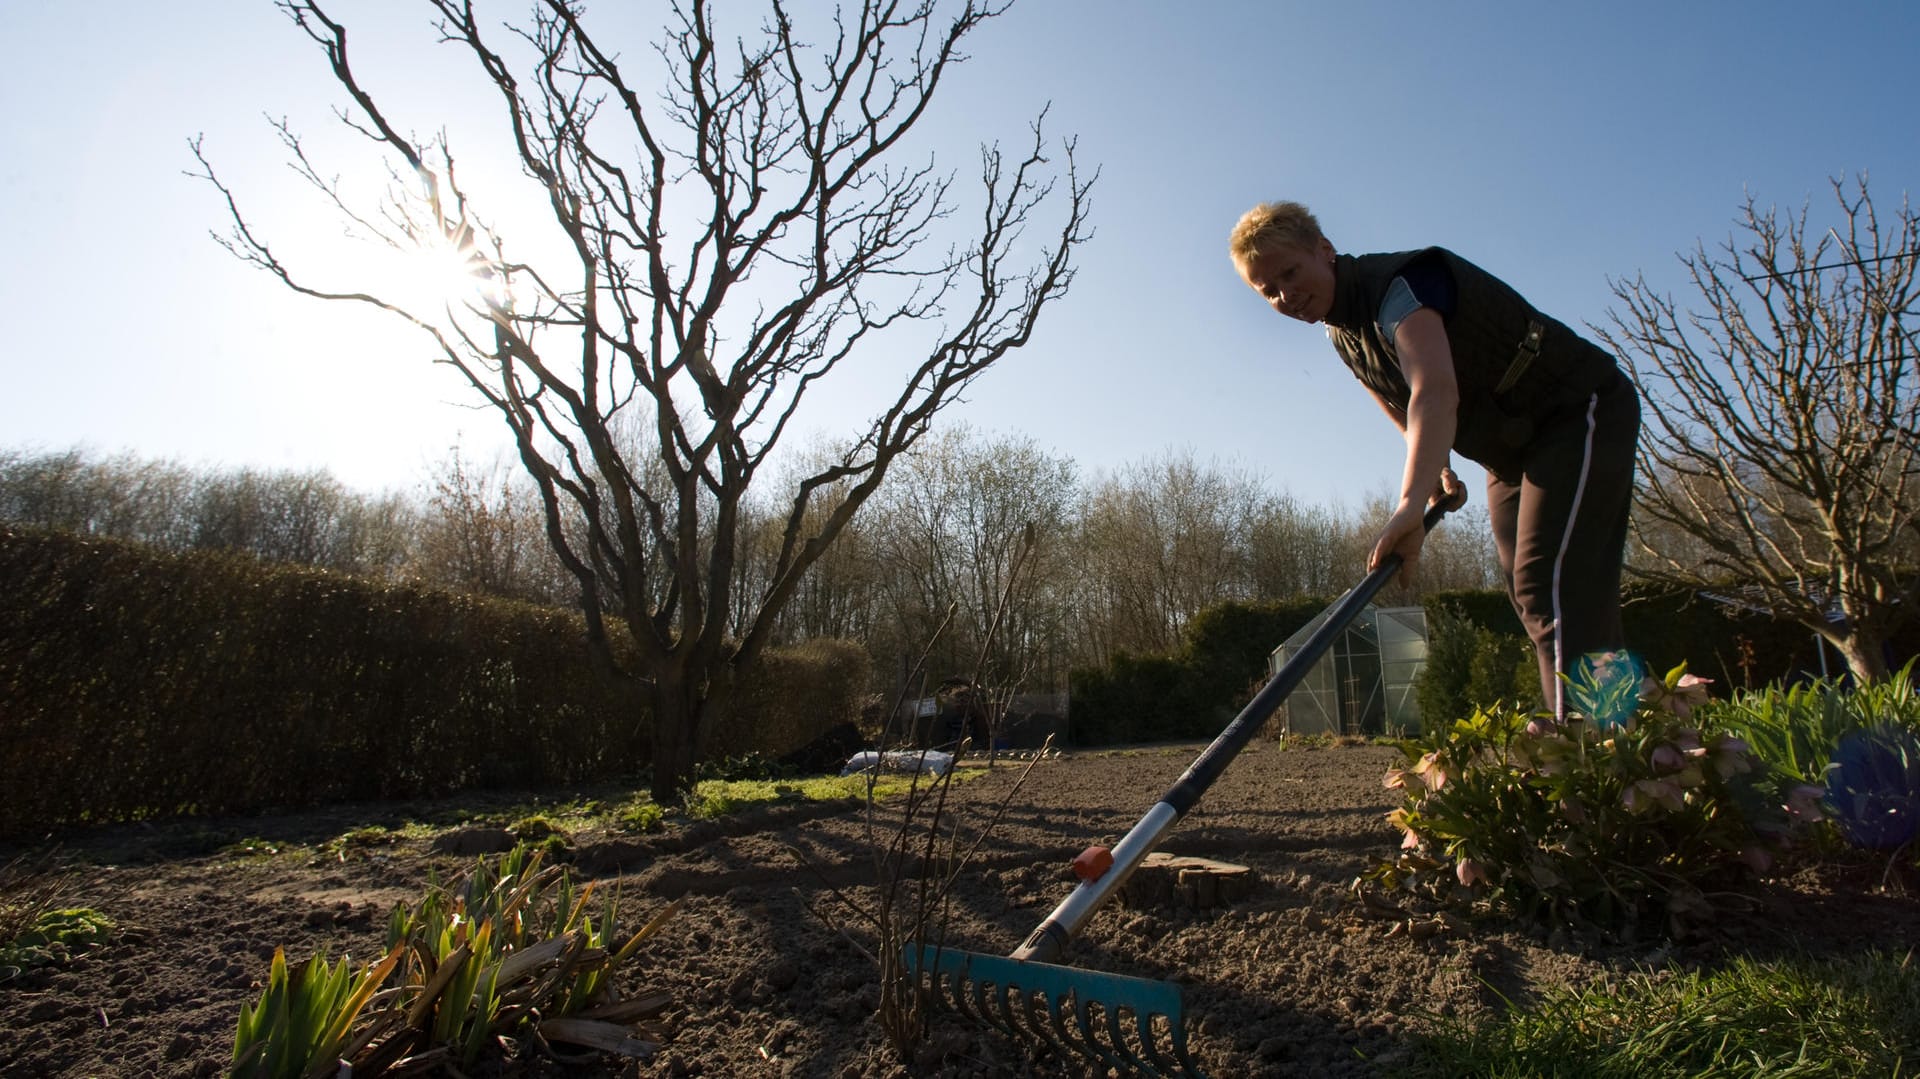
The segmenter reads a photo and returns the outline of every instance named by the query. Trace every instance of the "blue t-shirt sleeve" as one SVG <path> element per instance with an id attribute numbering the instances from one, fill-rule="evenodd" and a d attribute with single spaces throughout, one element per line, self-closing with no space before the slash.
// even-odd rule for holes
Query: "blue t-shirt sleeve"
<path id="1" fill-rule="evenodd" d="M 1390 284 L 1378 314 L 1378 323 L 1385 340 L 1392 341 L 1401 322 L 1415 311 L 1423 307 L 1432 309 L 1448 320 L 1455 308 L 1455 285 L 1442 258 L 1430 254 L 1413 259 Z"/>

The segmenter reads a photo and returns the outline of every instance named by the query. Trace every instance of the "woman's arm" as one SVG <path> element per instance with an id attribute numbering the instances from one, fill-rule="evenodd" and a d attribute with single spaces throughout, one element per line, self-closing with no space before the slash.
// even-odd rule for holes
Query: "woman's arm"
<path id="1" fill-rule="evenodd" d="M 1397 429 L 1404 433 L 1407 427 L 1407 413 L 1378 392 L 1368 386 L 1368 391 L 1382 410 L 1395 425 Z"/>
<path id="2" fill-rule="evenodd" d="M 1381 404 L 1402 428 L 1408 449 L 1399 501 L 1369 558 L 1369 569 L 1377 568 L 1391 552 L 1402 556 L 1401 583 L 1412 585 L 1424 534 L 1422 520 L 1426 508 L 1437 492 L 1449 496 L 1463 489 L 1447 465 L 1456 429 L 1459 397 L 1450 346 L 1440 314 L 1425 307 L 1403 318 L 1395 332 L 1395 345 L 1402 373 L 1412 392 L 1402 417 L 1383 400 Z"/>

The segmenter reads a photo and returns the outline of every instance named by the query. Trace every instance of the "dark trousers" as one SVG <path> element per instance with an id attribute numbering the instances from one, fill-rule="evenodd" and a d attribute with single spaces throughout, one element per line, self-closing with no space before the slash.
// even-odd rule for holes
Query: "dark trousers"
<path id="1" fill-rule="evenodd" d="M 1640 414 L 1638 395 L 1631 381 L 1622 375 L 1584 401 L 1557 411 L 1524 452 L 1517 475 L 1504 480 L 1489 472 L 1487 496 L 1492 530 L 1504 580 L 1518 617 L 1534 644 L 1546 706 L 1564 721 L 1567 707 L 1561 675 L 1571 672 L 1580 657 L 1625 647 L 1620 614 L 1621 569 L 1628 524 Z"/>

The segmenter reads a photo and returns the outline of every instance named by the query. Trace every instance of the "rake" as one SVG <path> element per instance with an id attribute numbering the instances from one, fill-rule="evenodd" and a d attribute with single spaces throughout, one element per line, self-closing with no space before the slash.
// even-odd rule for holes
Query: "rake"
<path id="1" fill-rule="evenodd" d="M 937 1003 L 1017 1040 L 1047 1044 L 1066 1054 L 1126 1074 L 1203 1076 L 1188 1053 L 1181 989 L 1174 983 L 1087 970 L 1056 963 L 1073 937 L 1219 777 L 1350 622 L 1400 568 L 1401 560 L 1394 554 L 1328 608 L 1319 627 L 1139 821 L 1110 849 L 1090 848 L 1074 861 L 1082 880 L 1009 957 L 908 943 L 903 959 L 912 977 Z M 1423 526 L 1430 531 L 1446 513 L 1464 503 L 1464 494 L 1427 510 Z"/>

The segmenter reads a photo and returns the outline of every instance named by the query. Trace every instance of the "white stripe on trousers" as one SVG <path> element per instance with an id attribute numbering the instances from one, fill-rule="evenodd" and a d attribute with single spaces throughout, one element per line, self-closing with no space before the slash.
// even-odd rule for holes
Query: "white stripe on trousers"
<path id="1" fill-rule="evenodd" d="M 1590 395 L 1586 416 L 1587 424 L 1580 475 L 1568 513 L 1565 529 L 1554 561 L 1552 590 L 1554 667 L 1556 676 L 1554 710 L 1556 720 L 1563 723 L 1567 720 L 1564 677 L 1567 672 L 1562 629 L 1561 584 L 1564 558 L 1572 537 L 1587 483 L 1592 459 L 1598 395 Z"/>

